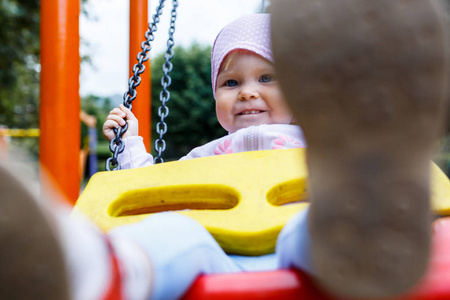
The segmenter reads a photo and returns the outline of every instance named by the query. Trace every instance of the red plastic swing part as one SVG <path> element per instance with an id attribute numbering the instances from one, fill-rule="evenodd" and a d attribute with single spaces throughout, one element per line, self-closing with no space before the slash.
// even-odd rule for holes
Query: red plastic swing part
<path id="1" fill-rule="evenodd" d="M 314 286 L 309 277 L 300 271 L 286 270 L 279 270 L 271 272 L 263 272 L 200 276 L 184 297 L 183 300 L 190 300 L 213 299 L 217 300 L 226 299 L 242 300 L 255 299 L 294 299 L 331 300 L 335 298 L 326 295 Z M 415 289 L 403 295 L 391 300 L 450 300 L 450 216 L 435 221 L 433 228 L 432 254 L 429 269 L 423 279 Z"/>

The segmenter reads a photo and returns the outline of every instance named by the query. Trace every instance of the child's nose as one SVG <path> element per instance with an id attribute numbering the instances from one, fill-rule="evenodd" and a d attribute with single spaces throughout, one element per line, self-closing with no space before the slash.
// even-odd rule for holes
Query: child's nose
<path id="1" fill-rule="evenodd" d="M 239 98 L 238 99 L 242 101 L 245 101 L 253 99 L 257 99 L 259 96 L 259 94 L 257 88 L 252 85 L 245 85 L 244 87 L 243 85 L 239 94 Z"/>

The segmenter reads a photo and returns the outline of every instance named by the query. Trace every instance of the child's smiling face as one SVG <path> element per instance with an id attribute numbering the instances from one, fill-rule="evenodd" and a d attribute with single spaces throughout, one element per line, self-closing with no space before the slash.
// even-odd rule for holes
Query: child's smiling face
<path id="1" fill-rule="evenodd" d="M 226 68 L 222 66 L 218 74 L 215 98 L 216 98 L 216 111 L 219 122 L 225 130 L 231 133 L 243 128 L 254 125 L 269 124 L 288 124 L 292 121 L 293 115 L 288 108 L 280 89 L 275 73 L 274 67 L 272 63 L 259 55 L 250 52 L 248 53 L 240 53 L 230 62 Z"/>

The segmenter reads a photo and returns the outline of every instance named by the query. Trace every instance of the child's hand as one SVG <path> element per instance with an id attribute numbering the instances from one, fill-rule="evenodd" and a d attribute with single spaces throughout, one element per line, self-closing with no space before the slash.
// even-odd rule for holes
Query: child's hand
<path id="1" fill-rule="evenodd" d="M 120 104 L 118 108 L 114 108 L 107 117 L 105 122 L 103 126 L 103 134 L 108 141 L 111 141 L 116 136 L 114 132 L 114 128 L 118 128 L 124 125 L 126 119 L 128 123 L 128 128 L 122 137 L 123 138 L 134 136 L 138 136 L 138 120 L 131 111 L 122 104 Z"/>

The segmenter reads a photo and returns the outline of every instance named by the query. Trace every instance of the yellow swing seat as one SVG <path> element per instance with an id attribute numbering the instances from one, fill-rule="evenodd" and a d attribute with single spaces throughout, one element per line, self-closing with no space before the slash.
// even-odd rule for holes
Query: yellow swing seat
<path id="1" fill-rule="evenodd" d="M 247 152 L 172 162 L 141 168 L 111 172 L 100 172 L 93 176 L 75 206 L 74 212 L 80 212 L 89 217 L 106 231 L 114 227 L 140 221 L 152 213 L 167 211 L 172 211 L 192 217 L 204 225 L 228 254 L 260 255 L 274 252 L 277 236 L 284 225 L 294 214 L 308 206 L 307 171 L 305 160 L 305 149 L 287 149 Z M 435 164 L 431 162 L 431 172 L 432 208 L 437 215 L 450 215 L 450 182 L 446 176 Z"/>

